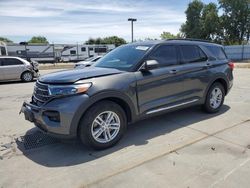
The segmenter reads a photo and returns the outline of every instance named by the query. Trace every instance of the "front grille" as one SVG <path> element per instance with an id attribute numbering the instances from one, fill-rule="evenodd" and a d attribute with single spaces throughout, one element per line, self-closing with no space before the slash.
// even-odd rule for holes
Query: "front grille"
<path id="1" fill-rule="evenodd" d="M 51 96 L 49 96 L 48 85 L 40 82 L 38 81 L 37 81 L 34 87 L 34 91 L 32 99 L 33 103 L 34 103 L 39 106 L 51 99 Z"/>

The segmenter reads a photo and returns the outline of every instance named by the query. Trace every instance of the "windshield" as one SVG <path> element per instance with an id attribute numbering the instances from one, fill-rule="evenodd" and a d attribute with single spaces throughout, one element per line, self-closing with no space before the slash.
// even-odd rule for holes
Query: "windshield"
<path id="1" fill-rule="evenodd" d="M 141 45 L 129 45 L 125 46 L 122 46 L 117 48 L 110 52 L 102 58 L 96 62 L 95 67 L 109 68 L 113 68 L 127 71 L 140 61 L 150 47 L 151 46 Z"/>

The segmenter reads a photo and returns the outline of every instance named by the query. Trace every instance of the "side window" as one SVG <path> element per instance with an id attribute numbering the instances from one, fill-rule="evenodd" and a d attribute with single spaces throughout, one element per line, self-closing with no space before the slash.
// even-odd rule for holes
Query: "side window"
<path id="1" fill-rule="evenodd" d="M 157 60 L 161 66 L 167 66 L 174 65 L 178 64 L 177 55 L 176 47 L 174 46 L 166 45 L 164 45 L 159 47 L 154 51 L 152 53 L 149 57 L 149 59 Z"/>
<path id="2" fill-rule="evenodd" d="M 17 59 L 6 58 L 2 59 L 2 66 L 9 66 L 20 65 L 24 65 L 22 64 L 24 63 Z"/>
<path id="3" fill-rule="evenodd" d="M 93 47 L 89 47 L 89 51 L 93 51 L 94 50 Z"/>
<path id="4" fill-rule="evenodd" d="M 81 51 L 84 52 L 86 51 L 86 47 L 81 47 Z"/>
<path id="5" fill-rule="evenodd" d="M 76 50 L 70 50 L 70 54 L 72 55 L 76 55 Z"/>
<path id="6" fill-rule="evenodd" d="M 206 46 L 206 47 L 215 58 L 219 60 L 223 60 L 227 59 L 226 55 L 222 47 L 214 46 Z"/>
<path id="7" fill-rule="evenodd" d="M 198 46 L 190 45 L 184 45 L 180 46 L 180 48 L 182 56 L 182 61 L 183 63 L 187 63 L 198 62 L 205 61 L 207 60 L 207 56 L 206 55 Z"/>

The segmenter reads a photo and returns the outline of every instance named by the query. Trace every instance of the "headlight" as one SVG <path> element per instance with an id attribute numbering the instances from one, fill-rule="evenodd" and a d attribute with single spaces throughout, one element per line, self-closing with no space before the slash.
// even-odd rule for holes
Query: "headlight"
<path id="1" fill-rule="evenodd" d="M 86 92 L 91 86 L 93 84 L 89 83 L 82 83 L 82 81 L 79 81 L 74 84 L 70 85 L 49 85 L 48 89 L 51 96 L 59 96 L 70 95 L 82 93 Z"/>

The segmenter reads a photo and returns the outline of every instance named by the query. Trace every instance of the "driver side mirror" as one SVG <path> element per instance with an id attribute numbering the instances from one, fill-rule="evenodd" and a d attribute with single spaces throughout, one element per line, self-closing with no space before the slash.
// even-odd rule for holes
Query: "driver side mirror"
<path id="1" fill-rule="evenodd" d="M 148 60 L 144 62 L 140 69 L 140 71 L 150 71 L 151 70 L 159 67 L 159 63 L 155 60 Z"/>

